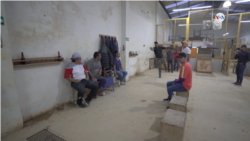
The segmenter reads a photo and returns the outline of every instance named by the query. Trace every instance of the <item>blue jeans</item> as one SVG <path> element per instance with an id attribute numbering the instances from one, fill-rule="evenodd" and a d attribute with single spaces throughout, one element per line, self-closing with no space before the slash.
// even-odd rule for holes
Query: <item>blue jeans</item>
<path id="1" fill-rule="evenodd" d="M 126 77 L 127 76 L 127 72 L 122 70 L 120 70 L 116 72 L 118 76 L 118 78 L 116 79 L 120 80 L 121 83 Z"/>
<path id="2" fill-rule="evenodd" d="M 179 63 L 178 59 L 174 59 L 174 70 L 176 70 L 176 67 L 178 72 Z"/>
<path id="3" fill-rule="evenodd" d="M 237 64 L 236 70 L 237 78 L 237 82 L 241 84 L 243 80 L 243 74 L 246 67 L 246 65 L 243 65 Z"/>
<path id="4" fill-rule="evenodd" d="M 183 87 L 185 86 L 180 83 L 176 83 L 178 84 L 173 85 L 175 81 L 169 81 L 171 82 L 167 82 L 167 89 L 169 97 L 170 98 L 175 94 L 172 92 L 177 91 L 187 91 L 185 87 Z"/>

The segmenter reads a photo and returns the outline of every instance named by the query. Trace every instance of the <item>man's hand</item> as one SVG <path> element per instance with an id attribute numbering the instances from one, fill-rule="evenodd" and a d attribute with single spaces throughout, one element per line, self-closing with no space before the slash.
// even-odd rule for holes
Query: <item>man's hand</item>
<path id="1" fill-rule="evenodd" d="M 118 76 L 119 75 L 115 74 L 115 77 L 118 78 Z"/>
<path id="2" fill-rule="evenodd" d="M 243 63 L 238 63 L 241 65 L 243 65 Z"/>
<path id="3" fill-rule="evenodd" d="M 97 80 L 94 76 L 92 79 L 95 83 Z"/>
<path id="4" fill-rule="evenodd" d="M 98 74 L 100 77 L 102 73 L 101 69 Z"/>

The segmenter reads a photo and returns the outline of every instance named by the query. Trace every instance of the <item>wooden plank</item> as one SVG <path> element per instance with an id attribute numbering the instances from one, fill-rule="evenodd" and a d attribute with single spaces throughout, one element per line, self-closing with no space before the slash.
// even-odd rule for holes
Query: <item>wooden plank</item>
<path id="1" fill-rule="evenodd" d="M 40 65 L 53 64 L 60 63 L 63 61 L 52 61 L 54 62 L 50 62 L 36 63 L 26 64 L 14 65 L 14 67 L 20 67 L 33 66 Z"/>
<path id="2" fill-rule="evenodd" d="M 37 61 L 44 60 L 49 60 L 56 59 L 54 60 L 58 59 L 62 59 L 63 60 L 62 56 L 61 58 L 55 57 L 43 57 L 41 58 L 25 58 L 25 60 L 17 59 L 13 59 L 13 61 L 12 59 L 13 63 L 22 62 Z"/>

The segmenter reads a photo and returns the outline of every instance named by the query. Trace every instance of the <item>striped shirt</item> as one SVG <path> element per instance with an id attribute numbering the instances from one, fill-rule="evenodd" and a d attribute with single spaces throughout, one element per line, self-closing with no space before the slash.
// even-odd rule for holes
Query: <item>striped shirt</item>
<path id="1" fill-rule="evenodd" d="M 192 68 L 188 62 L 187 62 L 182 65 L 181 66 L 179 77 L 179 79 L 181 78 L 185 79 L 182 83 L 188 92 L 191 88 L 192 86 Z"/>

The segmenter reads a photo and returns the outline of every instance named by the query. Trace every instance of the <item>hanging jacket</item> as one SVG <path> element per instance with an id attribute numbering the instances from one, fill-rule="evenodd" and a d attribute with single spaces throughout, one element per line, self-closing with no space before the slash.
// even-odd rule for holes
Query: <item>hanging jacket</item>
<path id="1" fill-rule="evenodd" d="M 113 57 L 110 51 L 107 47 L 104 40 L 104 38 L 102 35 L 101 40 L 101 47 L 100 51 L 102 58 L 101 56 L 101 60 L 102 68 L 106 70 L 111 69 L 111 67 L 113 63 Z"/>
<path id="2" fill-rule="evenodd" d="M 110 48 L 111 42 L 110 37 L 106 36 L 105 37 L 106 42 L 105 42 L 108 49 L 110 50 Z"/>
<path id="3" fill-rule="evenodd" d="M 118 44 L 116 38 L 111 38 L 111 43 L 110 50 L 114 58 L 116 57 L 116 56 L 115 52 L 118 51 L 119 51 L 118 46 Z"/>

